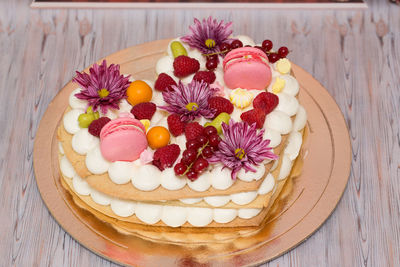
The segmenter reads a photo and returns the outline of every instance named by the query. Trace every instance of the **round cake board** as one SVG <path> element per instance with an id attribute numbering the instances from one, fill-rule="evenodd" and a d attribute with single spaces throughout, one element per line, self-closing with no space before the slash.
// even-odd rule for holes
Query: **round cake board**
<path id="1" fill-rule="evenodd" d="M 344 191 L 349 177 L 351 162 L 351 148 L 349 136 L 343 115 L 334 100 L 323 86 L 305 71 L 296 65 L 292 64 L 293 73 L 300 84 L 299 102 L 306 108 L 308 116 L 307 129 L 308 135 L 302 149 L 303 170 L 300 176 L 287 182 L 287 196 L 277 203 L 274 214 L 270 217 L 262 231 L 251 237 L 239 238 L 229 243 L 210 243 L 199 246 L 192 245 L 188 246 L 160 243 L 145 240 L 138 237 L 121 234 L 109 225 L 96 219 L 93 215 L 77 206 L 61 184 L 57 153 L 58 143 L 56 131 L 68 102 L 69 95 L 78 86 L 70 82 L 62 89 L 49 105 L 41 121 L 36 135 L 34 147 L 34 171 L 40 193 L 51 214 L 62 228 L 81 244 L 98 255 L 123 265 L 144 266 L 184 266 L 198 263 L 210 266 L 239 266 L 260 264 L 279 256 L 298 245 L 318 229 L 327 219 L 334 210 Z M 136 79 L 155 80 L 155 67 L 157 60 L 164 55 L 170 40 L 159 40 L 125 49 L 106 57 L 107 63 L 120 64 L 122 73 L 131 75 Z"/>

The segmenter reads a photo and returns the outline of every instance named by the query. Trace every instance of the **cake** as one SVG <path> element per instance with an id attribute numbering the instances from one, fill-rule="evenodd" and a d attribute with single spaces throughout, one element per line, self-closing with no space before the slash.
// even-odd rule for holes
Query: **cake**
<path id="1" fill-rule="evenodd" d="M 248 36 L 232 34 L 232 24 L 210 18 L 200 21 L 196 19 L 186 35 L 170 41 L 165 53 L 156 63 L 154 81 L 136 79 L 128 73 L 121 73 L 118 65 L 104 61 L 91 67 L 89 73 L 79 72 L 73 80 L 77 88 L 69 95 L 69 104 L 58 127 L 59 157 L 62 185 L 71 195 L 76 204 L 121 232 L 158 240 L 184 242 L 203 240 L 227 240 L 240 236 L 252 235 L 261 229 L 269 215 L 272 204 L 277 200 L 286 182 L 290 177 L 298 174 L 297 161 L 302 146 L 307 118 L 306 112 L 297 99 L 299 84 L 291 72 L 291 64 L 287 57 L 289 51 L 285 46 L 274 51 L 272 42 L 266 39 L 259 46 Z"/>

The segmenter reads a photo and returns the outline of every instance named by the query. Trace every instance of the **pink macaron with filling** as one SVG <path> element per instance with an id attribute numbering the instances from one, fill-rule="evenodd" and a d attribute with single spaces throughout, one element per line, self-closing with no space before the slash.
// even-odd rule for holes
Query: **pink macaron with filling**
<path id="1" fill-rule="evenodd" d="M 131 117 L 125 116 L 113 120 L 106 124 L 102 129 L 100 133 L 100 146 L 101 152 L 104 158 L 111 162 L 120 161 L 133 161 L 139 158 L 141 153 L 148 147 L 145 128 L 140 121 Z"/>
<path id="2" fill-rule="evenodd" d="M 226 55 L 223 61 L 224 79 L 226 86 L 232 89 L 240 88 L 245 89 L 254 89 L 263 90 L 270 84 L 272 75 L 268 63 L 268 59 L 265 53 L 256 48 L 250 47 L 241 47 L 233 50 Z"/>

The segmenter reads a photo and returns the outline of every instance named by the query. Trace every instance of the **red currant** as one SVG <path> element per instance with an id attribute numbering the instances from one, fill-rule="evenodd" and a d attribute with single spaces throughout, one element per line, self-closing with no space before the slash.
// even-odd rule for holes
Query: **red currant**
<path id="1" fill-rule="evenodd" d="M 207 57 L 207 61 L 210 60 L 216 60 L 218 63 L 219 58 L 218 60 L 218 55 L 216 54 L 212 54 L 214 55 L 208 55 Z"/>
<path id="2" fill-rule="evenodd" d="M 233 41 L 232 41 L 231 45 L 232 49 L 234 49 L 238 48 L 243 47 L 243 43 L 239 40 L 235 40 Z"/>
<path id="3" fill-rule="evenodd" d="M 278 51 L 278 56 L 279 54 L 280 58 L 284 58 L 288 55 L 289 51 L 287 47 L 283 46 L 284 47 L 280 47 Z"/>
<path id="4" fill-rule="evenodd" d="M 210 146 L 215 147 L 215 148 L 218 147 L 219 143 L 220 143 L 221 139 L 217 134 L 212 134 L 214 135 L 209 136 L 209 142 Z"/>
<path id="5" fill-rule="evenodd" d="M 206 136 L 202 135 L 198 136 L 196 140 L 200 143 L 201 146 L 205 145 L 207 143 L 208 139 Z"/>
<path id="6" fill-rule="evenodd" d="M 192 169 L 190 170 L 189 170 L 187 174 L 186 174 L 189 180 L 190 179 L 192 181 L 196 180 L 198 177 L 198 173 L 196 172 Z"/>
<path id="7" fill-rule="evenodd" d="M 197 150 L 201 145 L 198 141 L 194 139 L 195 140 L 190 140 L 186 142 L 186 148 L 188 149 L 192 149 Z"/>
<path id="8" fill-rule="evenodd" d="M 205 170 L 208 166 L 209 164 L 207 160 L 201 157 L 199 158 L 198 158 L 195 162 L 192 167 L 195 172 L 200 173 Z"/>
<path id="9" fill-rule="evenodd" d="M 275 53 L 272 53 L 268 55 L 268 58 L 271 63 L 274 63 L 280 59 L 280 56 L 279 55 Z"/>
<path id="10" fill-rule="evenodd" d="M 219 47 L 221 52 L 225 52 L 225 53 L 229 52 L 230 49 L 231 51 L 231 45 L 228 43 L 222 43 Z"/>
<path id="11" fill-rule="evenodd" d="M 209 158 L 213 155 L 213 151 L 212 147 L 206 146 L 208 147 L 206 147 L 202 150 L 202 154 L 205 158 Z"/>
<path id="12" fill-rule="evenodd" d="M 206 127 L 205 127 L 203 131 L 203 133 L 207 136 L 214 135 L 212 134 L 217 134 L 217 130 L 214 126 L 210 125 Z"/>
<path id="13" fill-rule="evenodd" d="M 212 59 L 208 59 L 210 60 L 207 60 L 206 64 L 206 68 L 211 71 L 211 70 L 215 70 L 213 69 L 217 68 L 218 64 L 218 60 Z"/>
<path id="14" fill-rule="evenodd" d="M 187 165 L 189 165 L 196 160 L 197 155 L 197 151 L 193 149 L 188 149 L 184 151 L 182 155 L 182 162 Z"/>
<path id="15" fill-rule="evenodd" d="M 264 40 L 262 43 L 263 50 L 264 48 L 266 51 L 270 51 L 273 47 L 273 44 L 271 40 Z"/>
<path id="16" fill-rule="evenodd" d="M 176 175 L 183 175 L 187 169 L 187 166 L 183 163 L 181 162 L 179 163 L 174 166 L 174 170 Z"/>

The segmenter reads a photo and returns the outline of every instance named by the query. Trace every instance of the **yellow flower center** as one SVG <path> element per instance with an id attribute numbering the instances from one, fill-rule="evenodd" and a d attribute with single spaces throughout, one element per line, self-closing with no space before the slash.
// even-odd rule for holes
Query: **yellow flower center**
<path id="1" fill-rule="evenodd" d="M 98 90 L 98 94 L 100 98 L 104 98 L 108 96 L 110 92 L 106 89 L 104 88 L 100 90 Z"/>
<path id="2" fill-rule="evenodd" d="M 235 151 L 235 154 L 236 158 L 241 159 L 239 160 L 243 159 L 243 158 L 246 154 L 244 150 L 245 149 L 239 148 L 238 147 Z"/>
<path id="3" fill-rule="evenodd" d="M 191 102 L 187 104 L 186 107 L 189 111 L 196 111 L 198 108 L 199 107 L 197 103 L 193 102 Z"/>
<path id="4" fill-rule="evenodd" d="M 205 42 L 205 45 L 209 48 L 213 48 L 217 45 L 216 44 L 215 40 L 211 39 L 207 39 Z"/>

